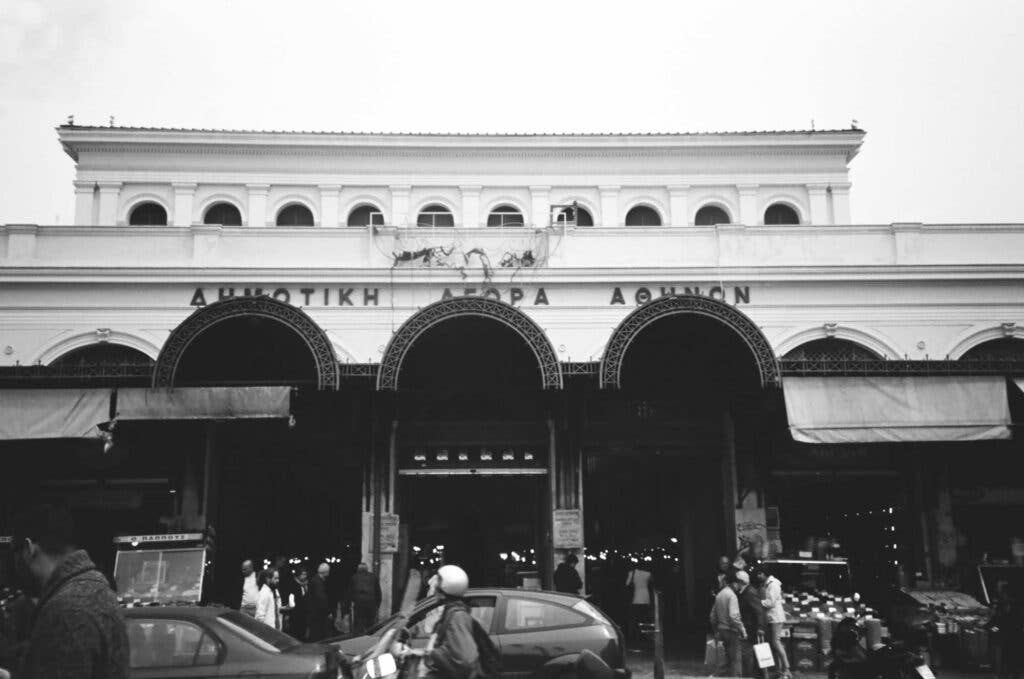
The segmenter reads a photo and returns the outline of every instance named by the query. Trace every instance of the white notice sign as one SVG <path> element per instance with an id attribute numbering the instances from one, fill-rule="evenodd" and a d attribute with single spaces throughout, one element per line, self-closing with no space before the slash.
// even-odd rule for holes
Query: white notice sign
<path id="1" fill-rule="evenodd" d="M 577 549 L 583 547 L 583 532 L 581 511 L 577 509 L 562 509 L 553 511 L 553 546 L 557 549 Z"/>
<path id="2" fill-rule="evenodd" d="M 395 514 L 382 514 L 381 520 L 380 549 L 381 553 L 397 553 L 399 549 L 399 516 Z"/>

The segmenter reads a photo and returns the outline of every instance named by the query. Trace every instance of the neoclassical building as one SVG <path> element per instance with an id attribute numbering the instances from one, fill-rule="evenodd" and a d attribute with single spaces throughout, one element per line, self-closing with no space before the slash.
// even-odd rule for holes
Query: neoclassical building
<path id="1" fill-rule="evenodd" d="M 2 475 L 0 524 L 28 497 L 62 498 L 84 516 L 84 540 L 102 551 L 113 534 L 214 528 L 217 582 L 228 582 L 242 556 L 370 560 L 385 584 L 385 607 L 400 597 L 410 566 L 442 558 L 466 565 L 476 583 L 546 582 L 564 553 L 578 552 L 593 592 L 615 563 L 649 562 L 671 574 L 672 623 L 703 619 L 703 580 L 718 554 L 766 540 L 778 554 L 844 552 L 861 588 L 950 581 L 981 556 L 1008 558 L 1024 512 L 1024 487 L 1017 470 L 1024 330 L 1024 224 L 851 224 L 849 167 L 865 138 L 862 130 L 690 134 L 522 135 L 353 134 L 61 126 L 57 136 L 76 168 L 74 225 L 0 225 L 0 397 L 5 405 L 0 446 L 17 471 Z"/>

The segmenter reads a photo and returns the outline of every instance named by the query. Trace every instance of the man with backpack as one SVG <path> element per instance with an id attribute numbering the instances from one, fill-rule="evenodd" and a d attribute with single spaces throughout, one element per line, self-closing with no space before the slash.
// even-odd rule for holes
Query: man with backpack
<path id="1" fill-rule="evenodd" d="M 454 565 L 444 565 L 437 572 L 437 594 L 442 601 L 443 611 L 424 654 L 427 679 L 488 679 L 497 676 L 499 655 L 497 650 L 487 633 L 471 614 L 470 608 L 463 598 L 469 586 L 468 576 L 462 568 Z"/>

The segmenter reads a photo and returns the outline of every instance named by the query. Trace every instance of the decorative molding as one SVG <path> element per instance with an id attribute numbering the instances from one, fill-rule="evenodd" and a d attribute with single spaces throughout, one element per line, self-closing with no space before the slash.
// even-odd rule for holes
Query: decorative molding
<path id="1" fill-rule="evenodd" d="M 777 338 L 774 343 L 776 355 L 781 357 L 786 355 L 798 347 L 811 341 L 828 338 L 844 340 L 860 346 L 884 359 L 893 359 L 900 358 L 903 354 L 896 345 L 876 330 L 868 330 L 861 327 L 833 322 L 826 322 L 821 325 L 808 328 L 801 328 L 786 334 L 781 339 Z"/>
<path id="2" fill-rule="evenodd" d="M 198 309 L 188 317 L 172 331 L 160 352 L 153 373 L 153 388 L 169 388 L 175 385 L 176 372 L 183 356 L 193 341 L 206 330 L 226 320 L 243 317 L 263 317 L 282 323 L 295 332 L 305 343 L 316 366 L 317 388 L 321 390 L 337 390 L 339 386 L 339 368 L 333 345 L 326 333 L 301 309 L 266 296 L 228 298 Z"/>
<path id="3" fill-rule="evenodd" d="M 121 345 L 134 349 L 155 360 L 160 350 L 158 345 L 146 338 L 138 334 L 106 328 L 99 328 L 85 332 L 73 331 L 64 333 L 30 358 L 29 363 L 48 365 L 73 350 L 99 343 L 105 343 Z"/>
<path id="4" fill-rule="evenodd" d="M 402 364 L 410 348 L 421 335 L 434 326 L 445 321 L 467 316 L 483 317 L 502 323 L 519 334 L 533 352 L 537 360 L 543 389 L 561 389 L 563 385 L 560 367 L 557 355 L 544 331 L 521 310 L 508 304 L 485 297 L 474 296 L 449 299 L 433 303 L 417 311 L 398 329 L 389 342 L 383 354 L 378 375 L 377 388 L 383 391 L 398 391 Z"/>
<path id="5" fill-rule="evenodd" d="M 952 360 L 958 360 L 970 350 L 988 341 L 1006 338 L 1015 338 L 1024 340 L 1024 325 L 1012 321 L 980 326 L 974 326 L 954 339 L 945 355 Z"/>
<path id="6" fill-rule="evenodd" d="M 612 333 L 601 361 L 600 378 L 600 387 L 618 389 L 621 385 L 621 372 L 624 359 L 631 344 L 647 326 L 660 319 L 680 314 L 704 316 L 721 322 L 738 334 L 748 347 L 757 366 L 762 387 L 777 386 L 780 380 L 779 366 L 771 346 L 761 331 L 751 319 L 734 307 L 720 301 L 693 295 L 668 295 L 654 300 L 637 308 L 626 317 Z"/>

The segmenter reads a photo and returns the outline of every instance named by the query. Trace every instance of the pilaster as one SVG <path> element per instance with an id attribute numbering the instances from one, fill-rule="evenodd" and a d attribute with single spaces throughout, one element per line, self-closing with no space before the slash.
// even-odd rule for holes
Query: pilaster
<path id="1" fill-rule="evenodd" d="M 739 220 L 741 224 L 749 226 L 761 224 L 763 220 L 757 209 L 757 198 L 759 185 L 755 184 L 743 184 L 737 186 L 739 194 L 740 211 Z"/>
<path id="2" fill-rule="evenodd" d="M 600 225 L 607 227 L 616 227 L 623 226 L 623 222 L 619 219 L 619 197 L 621 186 L 604 185 L 599 187 L 601 208 Z"/>
<path id="3" fill-rule="evenodd" d="M 411 185 L 391 185 L 389 187 L 391 194 L 391 205 L 392 221 L 394 226 L 403 227 L 409 225 L 409 201 L 411 189 Z"/>
<path id="4" fill-rule="evenodd" d="M 667 187 L 670 199 L 670 212 L 668 222 L 668 226 L 679 227 L 683 227 L 688 225 L 689 221 L 688 195 L 689 189 L 689 185 L 671 185 Z"/>
<path id="5" fill-rule="evenodd" d="M 192 183 L 172 183 L 174 196 L 172 224 L 175 226 L 189 226 L 192 222 L 192 214 L 194 195 L 198 184 Z"/>
<path id="6" fill-rule="evenodd" d="M 75 198 L 75 203 L 74 224 L 84 226 L 93 225 L 94 221 L 94 210 L 96 187 L 95 182 L 89 181 L 74 181 Z"/>
<path id="7" fill-rule="evenodd" d="M 839 225 L 851 224 L 850 204 L 849 200 L 850 186 L 849 182 L 844 184 L 831 184 L 832 207 L 833 223 Z"/>
<path id="8" fill-rule="evenodd" d="M 809 220 L 812 225 L 827 225 L 831 223 L 831 217 L 829 213 L 828 198 L 827 191 L 828 185 L 815 183 L 806 186 L 808 192 L 810 209 Z"/>
<path id="9" fill-rule="evenodd" d="M 321 226 L 328 227 L 337 227 L 339 224 L 339 201 L 341 186 L 336 184 L 319 186 L 320 196 Z"/>
<path id="10" fill-rule="evenodd" d="M 548 226 L 550 219 L 550 186 L 543 186 L 535 185 L 529 187 L 531 196 L 531 219 L 533 228 L 544 228 Z"/>
<path id="11" fill-rule="evenodd" d="M 475 228 L 480 227 L 481 223 L 480 214 L 480 195 L 482 187 L 478 185 L 459 186 L 462 198 L 461 217 L 461 223 L 455 225 L 467 228 Z"/>
<path id="12" fill-rule="evenodd" d="M 269 190 L 269 184 L 247 184 L 248 202 L 247 210 L 248 216 L 248 226 L 253 227 L 263 227 L 267 226 L 267 198 Z"/>
<path id="13" fill-rule="evenodd" d="M 116 216 L 118 197 L 122 186 L 122 182 L 113 182 L 105 181 L 97 183 L 99 191 L 99 205 L 97 217 L 97 224 L 105 226 L 115 225 L 117 221 Z"/>

